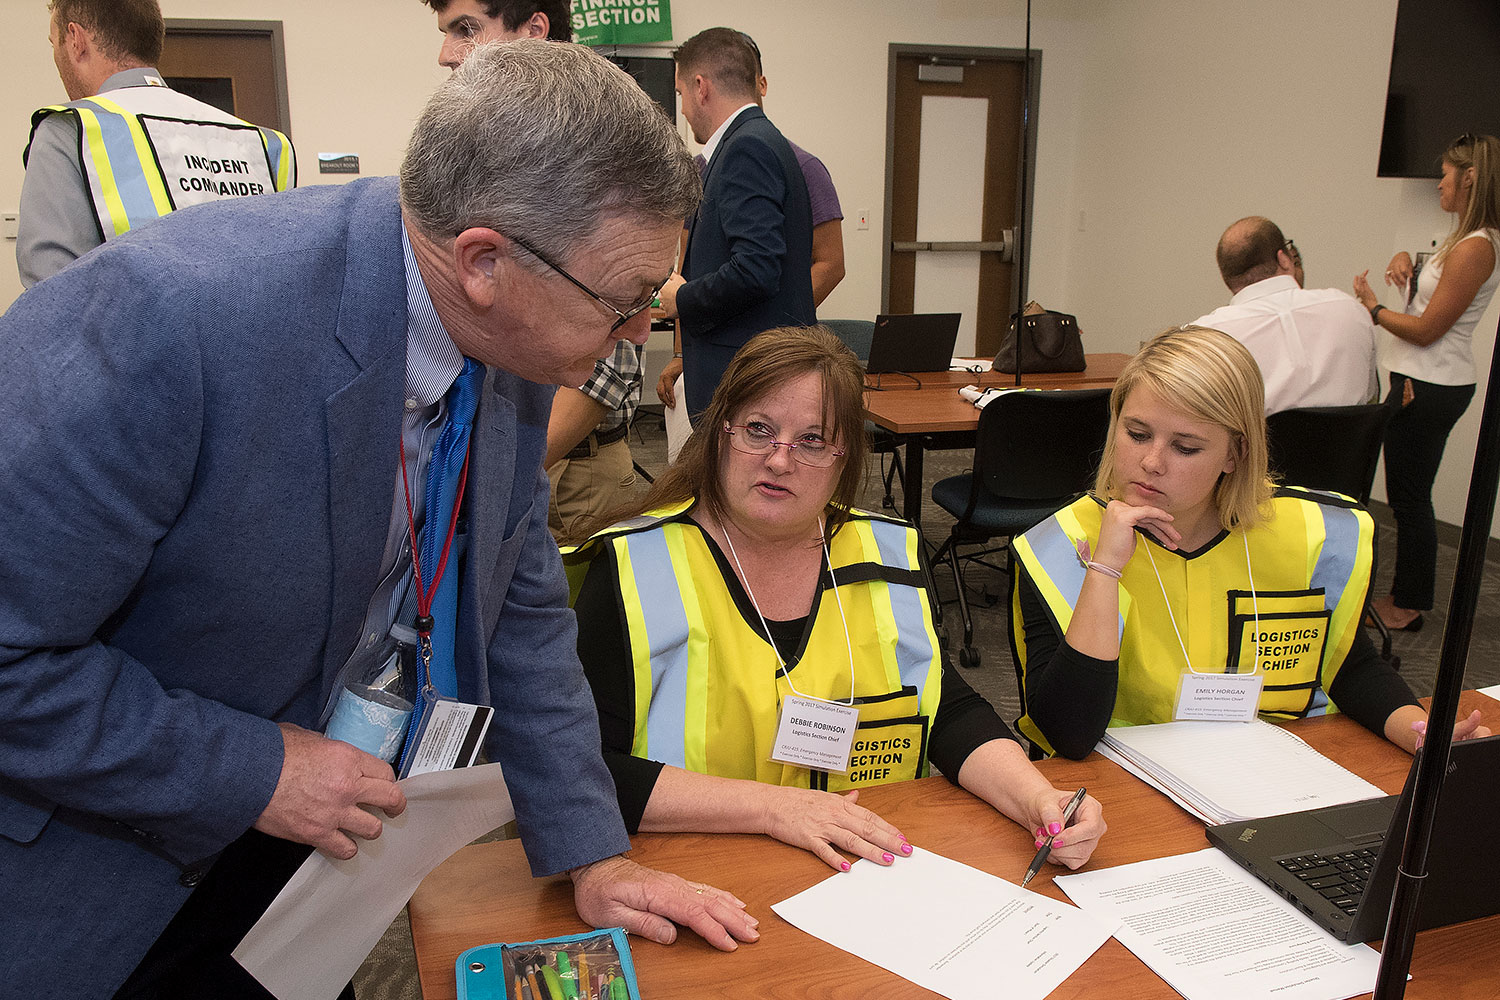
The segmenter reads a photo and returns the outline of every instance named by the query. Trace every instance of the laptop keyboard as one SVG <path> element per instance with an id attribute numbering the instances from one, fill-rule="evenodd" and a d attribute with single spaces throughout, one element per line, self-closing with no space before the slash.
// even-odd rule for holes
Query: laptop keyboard
<path id="1" fill-rule="evenodd" d="M 1310 854 L 1278 859 L 1280 866 L 1348 914 L 1353 915 L 1357 909 L 1381 847 L 1377 845 L 1372 848 L 1361 848 L 1342 853 L 1322 855 Z"/>

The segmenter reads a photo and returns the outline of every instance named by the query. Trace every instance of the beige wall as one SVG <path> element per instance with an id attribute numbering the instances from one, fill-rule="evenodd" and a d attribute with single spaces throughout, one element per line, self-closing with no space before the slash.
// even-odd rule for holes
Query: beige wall
<path id="1" fill-rule="evenodd" d="M 1171 0 L 1034 0 L 1033 44 L 1043 52 L 1031 295 L 1079 316 L 1090 350 L 1127 350 L 1167 324 L 1189 321 L 1228 298 L 1213 266 L 1212 247 L 1224 225 L 1244 214 L 1267 214 L 1299 241 L 1310 285 L 1346 288 L 1357 270 L 1380 272 L 1391 253 L 1447 231 L 1431 183 L 1374 177 L 1396 0 L 1264 0 L 1259 5 Z M 766 110 L 788 135 L 821 156 L 834 176 L 844 210 L 849 275 L 821 310 L 826 316 L 870 316 L 879 309 L 888 43 L 1019 46 L 1024 42 L 1023 0 L 676 0 L 674 10 L 677 39 L 726 21 L 754 35 L 764 52 L 771 85 Z M 317 152 L 359 152 L 365 174 L 393 173 L 422 100 L 446 73 L 435 64 L 438 37 L 432 13 L 417 0 L 329 0 L 313 5 L 285 0 L 163 0 L 168 17 L 280 19 L 285 25 L 293 136 L 302 157 L 303 183 L 317 183 Z M 0 65 L 8 67 L 0 107 L 0 167 L 0 210 L 17 207 L 22 174 L 19 158 L 32 109 L 62 98 L 47 46 L 45 0 L 0 0 Z M 1479 413 L 1478 400 L 1451 439 L 1436 493 L 1440 518 L 1461 521 Z M 19 293 L 9 241 L 0 256 L 0 304 Z M 1488 367 L 1496 312 L 1493 308 L 1476 339 L 1481 372 Z M 857 231 L 851 218 L 860 208 L 873 211 L 869 231 Z"/>

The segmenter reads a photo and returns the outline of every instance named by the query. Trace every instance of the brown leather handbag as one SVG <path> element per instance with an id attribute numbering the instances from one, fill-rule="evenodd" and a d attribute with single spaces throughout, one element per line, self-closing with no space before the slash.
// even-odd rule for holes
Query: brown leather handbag
<path id="1" fill-rule="evenodd" d="M 1012 374 L 1016 371 L 1018 339 L 1020 346 L 1020 369 L 1023 373 L 1080 372 L 1085 370 L 1086 362 L 1077 319 L 1074 315 L 1043 309 L 1032 301 L 1020 318 L 1019 329 L 1014 319 L 993 361 L 993 370 Z"/>

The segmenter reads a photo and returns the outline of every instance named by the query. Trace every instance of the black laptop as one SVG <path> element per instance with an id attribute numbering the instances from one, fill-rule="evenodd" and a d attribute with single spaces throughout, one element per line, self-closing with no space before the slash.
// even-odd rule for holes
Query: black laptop
<path id="1" fill-rule="evenodd" d="M 961 317 L 958 313 L 936 313 L 928 314 L 877 315 L 866 369 L 869 374 L 946 372 L 950 369 Z"/>
<path id="2" fill-rule="evenodd" d="M 1294 904 L 1341 941 L 1350 942 L 1372 941 L 1383 936 L 1406 829 L 1418 757 L 1413 763 L 1401 795 L 1211 827 L 1205 831 L 1209 841 Z M 1500 788 L 1500 736 L 1453 743 L 1427 857 L 1428 875 L 1420 891 L 1417 921 L 1419 931 L 1500 913 Z"/>

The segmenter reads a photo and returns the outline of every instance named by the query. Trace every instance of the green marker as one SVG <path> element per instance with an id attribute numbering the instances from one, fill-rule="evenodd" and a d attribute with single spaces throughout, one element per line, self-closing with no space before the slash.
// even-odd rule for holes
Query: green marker
<path id="1" fill-rule="evenodd" d="M 570 964 L 568 953 L 564 950 L 559 950 L 556 954 L 557 972 L 561 982 L 564 1000 L 578 1000 L 578 984 L 577 973 Z"/>
<path id="2" fill-rule="evenodd" d="M 617 976 L 610 982 L 610 1000 L 629 1000 L 629 993 L 623 976 Z"/>
<path id="3" fill-rule="evenodd" d="M 546 989 L 550 995 L 550 1000 L 566 1000 L 561 980 L 556 970 L 550 964 L 542 964 L 541 971 Z"/>

